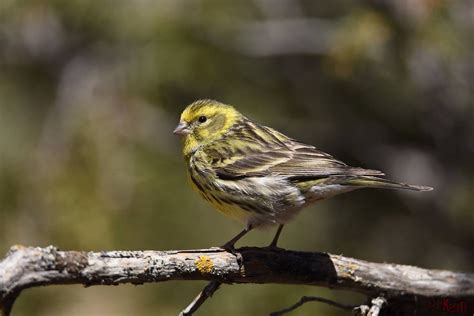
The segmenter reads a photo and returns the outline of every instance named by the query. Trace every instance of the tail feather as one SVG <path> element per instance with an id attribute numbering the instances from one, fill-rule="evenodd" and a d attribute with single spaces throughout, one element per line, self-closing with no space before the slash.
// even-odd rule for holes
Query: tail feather
<path id="1" fill-rule="evenodd" d="M 397 189 L 419 191 L 430 191 L 434 188 L 427 186 L 411 185 L 390 180 L 382 178 L 370 176 L 361 176 L 359 177 L 349 177 L 342 182 L 341 184 L 357 186 L 373 188 L 392 189 Z"/>

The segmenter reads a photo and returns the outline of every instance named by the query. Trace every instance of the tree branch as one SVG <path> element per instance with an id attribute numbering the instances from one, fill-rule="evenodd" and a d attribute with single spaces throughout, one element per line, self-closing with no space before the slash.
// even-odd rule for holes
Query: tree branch
<path id="1" fill-rule="evenodd" d="M 4 315 L 8 315 L 12 304 L 21 291 L 31 287 L 58 284 L 113 285 L 124 283 L 141 284 L 147 282 L 158 282 L 172 280 L 207 280 L 222 283 L 270 283 L 315 285 L 361 292 L 374 297 L 383 294 L 393 302 L 397 300 L 420 302 L 420 298 L 474 298 L 474 275 L 440 270 L 430 270 L 404 265 L 374 263 L 346 257 L 317 252 L 302 252 L 263 248 L 241 248 L 232 253 L 219 248 L 190 250 L 152 251 L 113 251 L 95 252 L 61 251 L 54 247 L 36 248 L 16 246 L 12 248 L 4 259 L 0 263 L 0 305 Z"/>
<path id="2" fill-rule="evenodd" d="M 378 316 L 380 313 L 383 307 L 383 306 L 387 304 L 387 302 L 384 297 L 376 297 L 371 301 L 372 305 L 367 315 L 370 316 Z"/>
<path id="3" fill-rule="evenodd" d="M 179 315 L 180 316 L 187 316 L 191 315 L 209 298 L 213 295 L 215 291 L 217 291 L 222 283 L 218 281 L 210 281 L 208 284 L 198 295 Z"/>

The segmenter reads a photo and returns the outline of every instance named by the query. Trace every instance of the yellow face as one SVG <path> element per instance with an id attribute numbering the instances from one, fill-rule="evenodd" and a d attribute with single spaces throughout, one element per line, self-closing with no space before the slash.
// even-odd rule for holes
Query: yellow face
<path id="1" fill-rule="evenodd" d="M 179 124 L 174 131 L 174 133 L 183 136 L 184 142 L 184 155 L 186 156 L 195 151 L 200 145 L 209 143 L 218 139 L 229 130 L 242 115 L 231 106 L 211 100 L 200 100 L 191 104 L 182 112 Z"/>

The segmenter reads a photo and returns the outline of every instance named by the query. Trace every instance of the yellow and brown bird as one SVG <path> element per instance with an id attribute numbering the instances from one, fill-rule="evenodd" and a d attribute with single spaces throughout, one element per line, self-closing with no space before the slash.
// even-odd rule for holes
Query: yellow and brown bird
<path id="1" fill-rule="evenodd" d="M 232 250 L 235 243 L 253 228 L 271 225 L 278 225 L 278 230 L 269 247 L 275 247 L 284 224 L 291 220 L 301 209 L 317 201 L 360 188 L 402 189 L 420 191 L 430 191 L 430 187 L 404 184 L 385 179 L 382 171 L 351 167 L 312 146 L 293 139 L 271 128 L 254 123 L 231 106 L 212 100 L 199 100 L 186 107 L 174 132 L 183 137 L 183 152 L 192 185 L 201 196 L 222 213 L 245 223 L 245 228 L 222 247 Z"/>

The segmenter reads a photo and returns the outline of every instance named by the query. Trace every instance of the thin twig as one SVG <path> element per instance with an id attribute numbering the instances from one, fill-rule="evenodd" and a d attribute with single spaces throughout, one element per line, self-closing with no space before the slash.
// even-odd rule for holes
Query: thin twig
<path id="1" fill-rule="evenodd" d="M 201 305 L 217 291 L 222 283 L 218 281 L 210 281 L 196 297 L 179 315 L 182 316 L 189 316 L 193 314 Z"/>
<path id="2" fill-rule="evenodd" d="M 319 297 L 309 296 L 303 296 L 298 302 L 291 306 L 287 308 L 277 311 L 271 313 L 270 316 L 277 316 L 285 314 L 290 312 L 293 311 L 301 306 L 306 303 L 309 302 L 315 301 L 324 303 L 341 309 L 347 310 L 351 310 L 355 308 L 355 306 L 347 305 L 343 304 L 327 299 Z"/>
<path id="3" fill-rule="evenodd" d="M 371 306 L 365 305 L 358 306 L 353 309 L 353 315 L 356 316 L 379 316 L 382 309 L 387 303 L 387 301 L 383 296 L 379 296 L 377 297 L 372 299 L 371 302 Z"/>
<path id="4" fill-rule="evenodd" d="M 13 306 L 20 293 L 20 291 L 13 291 L 7 295 L 3 300 L 0 300 L 0 316 L 10 316 Z"/>
<path id="5" fill-rule="evenodd" d="M 387 304 L 387 302 L 385 298 L 381 296 L 375 298 L 371 300 L 372 305 L 367 315 L 370 316 L 379 316 L 380 312 L 385 304 Z"/>
<path id="6" fill-rule="evenodd" d="M 368 313 L 370 309 L 371 308 L 367 305 L 362 305 L 355 307 L 352 311 L 352 315 L 355 316 L 367 316 Z"/>

